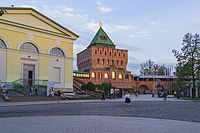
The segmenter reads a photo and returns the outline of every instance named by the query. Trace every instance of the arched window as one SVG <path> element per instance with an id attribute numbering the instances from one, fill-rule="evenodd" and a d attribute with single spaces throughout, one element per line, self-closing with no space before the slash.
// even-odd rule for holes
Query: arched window
<path id="1" fill-rule="evenodd" d="M 98 60 L 97 58 L 97 64 L 101 63 L 100 62 L 99 58 Z"/>
<path id="2" fill-rule="evenodd" d="M 112 60 L 112 65 L 114 65 L 114 60 Z"/>
<path id="3" fill-rule="evenodd" d="M 121 66 L 123 66 L 123 61 L 121 61 Z"/>
<path id="4" fill-rule="evenodd" d="M 1 39 L 0 40 L 0 48 L 6 48 L 6 46 L 5 42 Z"/>
<path id="5" fill-rule="evenodd" d="M 125 76 L 125 79 L 129 79 L 129 75 L 127 73 Z"/>
<path id="6" fill-rule="evenodd" d="M 112 79 L 115 79 L 116 78 L 116 74 L 113 70 L 112 75 Z"/>
<path id="7" fill-rule="evenodd" d="M 32 43 L 28 42 L 23 43 L 20 47 L 20 50 L 32 52 L 39 53 L 39 51 L 37 47 Z"/>
<path id="8" fill-rule="evenodd" d="M 102 65 L 104 65 L 104 59 L 102 59 Z"/>
<path id="9" fill-rule="evenodd" d="M 58 56 L 65 57 L 64 53 L 61 49 L 56 47 L 57 48 L 52 48 L 50 52 L 51 56 L 52 55 Z"/>
<path id="10" fill-rule="evenodd" d="M 107 59 L 106 65 L 109 65 L 109 59 Z"/>
<path id="11" fill-rule="evenodd" d="M 105 77 L 107 80 L 108 76 L 108 73 L 105 73 L 104 75 L 104 79 Z"/>
<path id="12" fill-rule="evenodd" d="M 102 73 L 100 71 L 98 74 L 98 78 L 102 78 Z"/>
<path id="13" fill-rule="evenodd" d="M 122 79 L 123 78 L 122 74 L 119 74 L 119 79 Z"/>
<path id="14" fill-rule="evenodd" d="M 91 74 L 92 79 L 93 78 L 95 78 L 95 73 L 93 71 Z"/>

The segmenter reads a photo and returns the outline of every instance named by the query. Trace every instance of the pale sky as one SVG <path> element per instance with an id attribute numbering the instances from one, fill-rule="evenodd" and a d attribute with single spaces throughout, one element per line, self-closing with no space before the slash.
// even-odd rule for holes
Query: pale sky
<path id="1" fill-rule="evenodd" d="M 31 7 L 33 8 L 62 25 L 79 35 L 78 39 L 74 44 L 74 70 L 76 70 L 76 54 L 87 47 L 93 38 L 99 27 L 99 22 L 103 21 L 103 28 L 114 43 L 118 49 L 127 49 L 129 52 L 128 65 L 127 70 L 132 71 L 132 74 L 139 74 L 140 64 L 149 59 L 153 60 L 155 63 L 167 66 L 176 64 L 176 60 L 171 51 L 174 49 L 180 50 L 183 36 L 188 32 L 194 34 L 200 32 L 200 0 L 0 0 L 0 7 L 10 7 L 12 4 L 16 7 Z"/>

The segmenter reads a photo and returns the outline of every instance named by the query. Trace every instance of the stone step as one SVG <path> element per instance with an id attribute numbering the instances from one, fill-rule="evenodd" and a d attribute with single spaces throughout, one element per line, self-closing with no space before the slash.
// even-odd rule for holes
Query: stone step
<path id="1" fill-rule="evenodd" d="M 5 101 L 2 95 L 0 95 L 0 102 L 5 102 Z"/>
<path id="2" fill-rule="evenodd" d="M 23 96 L 11 96 L 9 97 L 11 102 L 22 102 L 37 101 L 49 101 L 53 100 L 54 101 L 59 100 L 63 100 L 59 97 L 58 99 L 58 96 L 49 97 L 45 96 L 31 95 L 32 96 L 27 95 L 25 96 L 21 97 Z"/>

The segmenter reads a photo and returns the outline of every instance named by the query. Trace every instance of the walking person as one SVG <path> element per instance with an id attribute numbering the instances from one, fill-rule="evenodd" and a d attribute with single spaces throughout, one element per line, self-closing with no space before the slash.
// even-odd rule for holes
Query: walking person
<path id="1" fill-rule="evenodd" d="M 29 91 L 29 95 L 32 95 L 33 88 L 34 87 L 30 86 Z"/>
<path id="2" fill-rule="evenodd" d="M 136 89 L 135 93 L 135 97 L 138 98 L 138 91 Z"/>
<path id="3" fill-rule="evenodd" d="M 38 90 L 36 86 L 35 89 L 35 95 L 38 95 Z"/>
<path id="4" fill-rule="evenodd" d="M 51 88 L 49 91 L 49 97 L 52 98 L 53 92 L 53 90 Z"/>
<path id="5" fill-rule="evenodd" d="M 102 91 L 101 98 L 101 100 L 105 100 L 105 91 Z"/>
<path id="6" fill-rule="evenodd" d="M 61 92 L 62 91 L 58 90 L 58 100 L 57 102 L 58 104 L 61 96 Z"/>
<path id="7" fill-rule="evenodd" d="M 126 92 L 125 97 L 125 105 L 129 105 L 131 101 L 130 97 L 131 99 L 129 92 Z"/>
<path id="8" fill-rule="evenodd" d="M 167 91 L 164 91 L 163 97 L 164 95 L 164 101 L 167 101 Z"/>
<path id="9" fill-rule="evenodd" d="M 5 85 L 3 85 L 3 91 L 2 89 L 3 95 L 6 95 L 7 93 L 7 87 L 6 89 Z"/>

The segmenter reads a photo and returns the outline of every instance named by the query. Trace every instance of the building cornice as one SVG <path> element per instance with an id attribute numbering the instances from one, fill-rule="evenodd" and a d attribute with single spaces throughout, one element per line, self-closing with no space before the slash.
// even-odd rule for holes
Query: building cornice
<path id="1" fill-rule="evenodd" d="M 40 28 L 27 25 L 15 22 L 10 21 L 8 20 L 0 19 L 0 23 L 13 26 L 15 27 L 24 28 L 26 29 L 35 31 L 40 32 L 47 34 L 48 34 L 64 38 L 75 40 L 76 39 L 73 39 L 69 36 L 65 34 L 60 34 L 55 32 Z"/>

